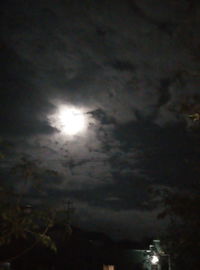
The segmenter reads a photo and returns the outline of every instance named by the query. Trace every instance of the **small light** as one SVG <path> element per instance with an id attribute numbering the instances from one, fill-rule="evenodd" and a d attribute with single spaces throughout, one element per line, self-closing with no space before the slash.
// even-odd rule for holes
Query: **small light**
<path id="1" fill-rule="evenodd" d="M 154 265 L 158 263 L 159 261 L 159 260 L 158 256 L 154 255 L 151 257 L 151 263 Z"/>

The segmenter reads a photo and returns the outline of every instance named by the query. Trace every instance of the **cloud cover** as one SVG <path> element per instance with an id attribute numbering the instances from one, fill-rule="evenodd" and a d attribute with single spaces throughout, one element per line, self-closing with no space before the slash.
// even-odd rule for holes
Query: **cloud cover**
<path id="1" fill-rule="evenodd" d="M 47 195 L 52 194 L 51 198 L 55 203 L 57 196 L 68 197 L 77 202 L 77 210 L 82 221 L 80 203 L 86 205 L 84 211 L 102 213 L 93 226 L 98 226 L 103 218 L 102 210 L 108 211 L 110 220 L 123 219 L 133 234 L 139 224 L 130 229 L 135 221 L 128 219 L 127 211 L 141 215 L 142 222 L 146 224 L 141 231 L 148 231 L 154 222 L 155 214 L 150 205 L 150 187 L 159 185 L 184 187 L 188 185 L 187 179 L 192 171 L 185 164 L 193 154 L 194 143 L 185 131 L 184 120 L 174 109 L 183 98 L 192 92 L 196 93 L 199 79 L 181 75 L 187 67 L 196 68 L 196 63 L 192 58 L 187 47 L 177 38 L 176 30 L 187 15 L 188 5 L 187 0 L 175 5 L 174 1 L 138 1 L 70 1 L 8 1 L 2 7 L 3 27 L 1 33 L 1 63 L 3 67 L 1 81 L 1 135 L 13 143 L 14 154 L 11 159 L 18 159 L 22 154 L 41 161 L 44 166 L 53 168 L 59 172 L 59 178 L 53 183 L 46 182 Z M 49 116 L 55 113 L 59 105 L 70 104 L 79 107 L 83 107 L 89 120 L 88 132 L 76 136 L 71 140 L 60 133 L 49 121 Z M 122 230 L 126 235 L 127 228 Z"/>

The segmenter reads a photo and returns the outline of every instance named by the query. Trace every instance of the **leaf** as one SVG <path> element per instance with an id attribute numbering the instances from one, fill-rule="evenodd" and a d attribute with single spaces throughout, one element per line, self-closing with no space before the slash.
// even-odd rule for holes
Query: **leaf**
<path id="1" fill-rule="evenodd" d="M 200 113 L 193 113 L 195 114 L 190 114 L 189 117 L 190 118 L 195 122 L 198 121 L 200 121 Z"/>
<path id="2" fill-rule="evenodd" d="M 41 243 L 45 246 L 51 249 L 52 251 L 57 252 L 57 248 L 54 241 L 51 239 L 51 237 L 45 234 L 38 234 L 37 236 Z"/>

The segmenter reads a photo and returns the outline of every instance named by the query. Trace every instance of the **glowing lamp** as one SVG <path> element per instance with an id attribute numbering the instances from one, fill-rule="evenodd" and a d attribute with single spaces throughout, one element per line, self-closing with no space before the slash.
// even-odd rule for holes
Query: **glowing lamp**
<path id="1" fill-rule="evenodd" d="M 151 257 L 151 263 L 154 265 L 158 264 L 159 260 L 158 256 L 154 255 Z"/>

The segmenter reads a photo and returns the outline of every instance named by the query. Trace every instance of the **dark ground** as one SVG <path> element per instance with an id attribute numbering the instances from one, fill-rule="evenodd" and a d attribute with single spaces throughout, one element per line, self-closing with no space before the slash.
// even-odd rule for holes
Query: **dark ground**
<path id="1" fill-rule="evenodd" d="M 58 249 L 57 254 L 39 245 L 36 246 L 30 251 L 12 262 L 12 269 L 21 270 L 47 270 L 52 269 L 89 270 L 102 270 L 104 265 L 115 265 L 116 269 L 119 270 L 126 268 L 126 270 L 133 269 L 141 269 L 141 265 L 135 262 L 134 258 L 131 255 L 133 249 L 147 249 L 151 241 L 147 239 L 142 242 L 133 242 L 126 240 L 118 242 L 115 242 L 106 235 L 98 232 L 87 232 L 74 227 L 71 235 L 64 238 L 64 232 L 63 228 L 54 228 L 51 233 L 56 241 Z M 6 249 L 1 250 L 1 258 L 8 258 L 13 254 L 19 253 L 27 246 L 32 244 L 20 240 L 13 242 L 12 246 L 11 246 Z"/>

